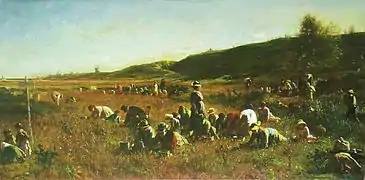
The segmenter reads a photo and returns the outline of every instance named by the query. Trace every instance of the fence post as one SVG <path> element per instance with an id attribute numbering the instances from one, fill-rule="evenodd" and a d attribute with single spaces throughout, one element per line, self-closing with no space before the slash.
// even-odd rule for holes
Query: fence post
<path id="1" fill-rule="evenodd" d="M 31 115 L 30 100 L 29 94 L 28 79 L 26 75 L 25 77 L 25 81 L 26 91 L 27 101 L 28 117 L 28 123 L 30 134 L 30 139 L 32 147 L 34 147 L 33 144 L 34 146 L 33 142 L 34 144 L 33 135 L 32 128 L 31 119 Z"/>

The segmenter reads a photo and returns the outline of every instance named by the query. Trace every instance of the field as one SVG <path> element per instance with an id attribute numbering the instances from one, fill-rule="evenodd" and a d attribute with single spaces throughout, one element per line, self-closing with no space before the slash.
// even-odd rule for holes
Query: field
<path id="1" fill-rule="evenodd" d="M 88 104 L 105 105 L 118 110 L 122 104 L 139 106 L 144 108 L 148 105 L 152 107 L 151 116 L 154 128 L 158 122 L 164 121 L 164 114 L 176 111 L 181 104 L 190 107 L 187 96 L 176 98 L 159 97 L 135 95 L 120 95 L 104 94 L 99 91 L 92 91 L 78 92 L 77 88 L 81 86 L 113 87 L 116 82 L 126 86 L 131 83 L 142 84 L 150 84 L 152 81 L 138 81 L 130 79 L 126 80 L 106 81 L 36 81 L 34 90 L 30 85 L 32 92 L 42 92 L 41 101 L 48 104 L 49 113 L 43 114 L 33 114 L 32 119 L 33 135 L 34 139 L 33 150 L 37 150 L 37 145 L 41 142 L 48 150 L 59 154 L 52 159 L 52 165 L 36 164 L 36 155 L 22 164 L 0 165 L 0 179 L 112 179 L 179 178 L 220 179 L 224 178 L 237 179 L 312 179 L 316 177 L 327 179 L 335 176 L 323 171 L 326 161 L 317 157 L 316 150 L 323 152 L 331 147 L 334 136 L 327 134 L 320 137 L 320 142 L 313 144 L 286 144 L 273 148 L 262 150 L 243 149 L 235 151 L 229 149 L 236 146 L 241 142 L 225 139 L 217 140 L 213 142 L 200 142 L 184 146 L 174 156 L 167 158 L 160 158 L 151 153 L 128 155 L 121 154 L 116 151 L 120 140 L 128 140 L 129 136 L 125 127 L 107 122 L 79 118 L 90 114 L 87 110 Z M 244 90 L 243 83 L 207 82 L 203 81 L 202 93 L 205 97 L 206 108 L 213 107 L 219 112 L 225 113 L 235 111 L 238 104 L 243 103 L 250 96 Z M 280 123 L 267 125 L 275 128 L 288 137 L 292 136 L 295 121 L 285 117 L 285 108 L 279 106 L 277 101 L 281 99 L 286 105 L 288 101 L 295 101 L 294 98 L 281 98 L 270 96 L 265 96 L 274 110 L 274 114 L 284 118 Z M 12 128 L 15 123 L 19 121 L 27 126 L 26 114 L 1 114 L 2 128 Z M 54 90 L 58 90 L 64 93 L 65 98 L 72 96 L 80 101 L 74 103 L 68 103 L 62 102 L 60 107 L 55 107 L 51 103 L 48 93 Z M 226 99 L 219 99 L 216 94 L 220 92 L 225 92 L 226 89 L 236 89 L 244 94 L 232 103 L 227 103 Z M 356 146 L 362 148 L 365 143 L 354 132 L 361 132 L 358 127 L 350 125 L 338 134 L 343 135 L 353 131 L 353 135 L 344 136 L 354 141 Z M 0 86 L 16 87 L 19 82 L 1 82 Z M 261 99 L 250 97 L 256 108 Z M 188 82 L 173 81 L 179 83 L 188 84 Z M 124 119 L 124 113 L 120 114 Z M 317 121 L 312 119 L 307 121 Z"/>

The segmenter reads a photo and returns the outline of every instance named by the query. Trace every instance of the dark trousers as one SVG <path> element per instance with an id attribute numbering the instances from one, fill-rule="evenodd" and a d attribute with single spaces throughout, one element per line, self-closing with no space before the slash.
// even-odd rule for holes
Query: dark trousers
<path id="1" fill-rule="evenodd" d="M 347 109 L 346 116 L 347 118 L 353 120 L 357 122 L 360 122 L 357 116 L 356 111 L 356 107 L 348 107 Z"/>

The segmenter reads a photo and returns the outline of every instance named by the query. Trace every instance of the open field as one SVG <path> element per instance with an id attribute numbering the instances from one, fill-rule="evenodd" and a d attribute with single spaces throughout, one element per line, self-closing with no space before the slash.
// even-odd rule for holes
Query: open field
<path id="1" fill-rule="evenodd" d="M 89 86 L 108 87 L 118 83 L 127 85 L 132 82 L 137 83 L 147 83 L 132 81 L 40 81 L 36 83 L 36 90 L 49 91 L 54 89 L 61 90 L 65 97 L 75 96 L 79 101 L 75 103 L 61 103 L 61 106 L 53 109 L 47 114 L 33 116 L 34 151 L 37 144 L 41 143 L 59 155 L 54 158 L 51 167 L 45 168 L 35 162 L 36 154 L 25 163 L 2 166 L 0 172 L 1 179 L 25 178 L 30 179 L 91 179 L 100 178 L 104 179 L 147 178 L 198 178 L 202 179 L 223 178 L 246 179 L 305 179 L 317 176 L 329 178 L 333 175 L 319 175 L 314 172 L 319 165 L 314 163 L 311 157 L 316 149 L 326 149 L 331 147 L 332 140 L 330 136 L 321 137 L 321 141 L 316 144 L 287 144 L 274 148 L 262 150 L 251 150 L 229 151 L 231 147 L 237 146 L 239 142 L 223 139 L 212 142 L 200 142 L 182 147 L 178 153 L 172 157 L 165 159 L 157 157 L 153 154 L 147 153 L 127 156 L 116 152 L 119 140 L 128 140 L 128 132 L 124 127 L 107 122 L 83 119 L 79 118 L 90 114 L 87 110 L 88 104 L 106 105 L 114 109 L 119 109 L 121 104 L 136 105 L 143 108 L 148 105 L 152 106 L 151 117 L 154 127 L 160 122 L 164 120 L 164 114 L 176 111 L 180 105 L 190 106 L 186 95 L 178 99 L 173 98 L 132 95 L 119 95 L 103 94 L 99 91 L 79 92 L 75 88 L 82 86 Z M 212 83 L 204 82 L 202 92 L 205 97 L 206 108 L 213 107 L 219 112 L 225 113 L 238 110 L 222 102 L 212 98 L 216 92 L 223 91 L 228 88 L 240 90 L 245 94 L 241 83 Z M 283 117 L 283 121 L 276 124 L 264 125 L 276 128 L 286 136 L 291 136 L 295 121 L 286 118 L 284 109 L 278 108 L 276 115 Z M 3 128 L 11 128 L 17 120 L 27 125 L 26 114 L 8 115 L 3 115 L 1 120 Z M 16 86 L 18 82 L 1 82 L 0 86 Z M 50 102 L 50 96 L 43 94 L 40 101 Z M 289 100 L 279 98 L 284 101 Z"/>

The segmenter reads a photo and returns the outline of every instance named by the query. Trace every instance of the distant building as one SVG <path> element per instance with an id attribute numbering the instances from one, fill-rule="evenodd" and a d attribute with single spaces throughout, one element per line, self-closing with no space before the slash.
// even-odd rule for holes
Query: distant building
<path id="1" fill-rule="evenodd" d="M 99 66 L 98 66 L 96 67 L 95 68 L 95 73 L 100 73 Z"/>

